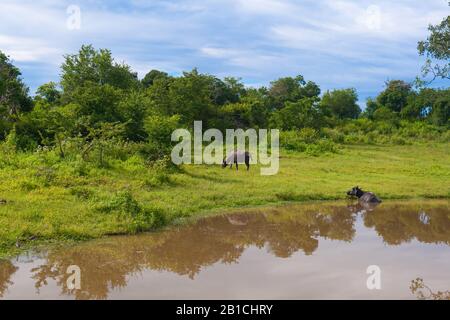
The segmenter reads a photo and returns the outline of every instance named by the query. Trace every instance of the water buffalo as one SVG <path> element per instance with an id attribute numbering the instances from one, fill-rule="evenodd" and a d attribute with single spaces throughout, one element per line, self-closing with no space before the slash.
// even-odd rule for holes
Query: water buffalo
<path id="1" fill-rule="evenodd" d="M 234 151 L 229 154 L 223 161 L 222 166 L 224 168 L 230 165 L 230 168 L 232 168 L 233 162 L 236 166 L 236 170 L 238 170 L 238 163 L 245 163 L 248 171 L 250 167 L 250 163 L 251 155 L 249 152 L 245 151 L 246 152 L 240 151 Z"/>
<path id="2" fill-rule="evenodd" d="M 374 193 L 370 192 L 366 192 L 361 189 L 357 186 L 356 186 L 347 192 L 347 195 L 357 197 L 360 202 L 365 203 L 380 203 L 381 201 Z"/>

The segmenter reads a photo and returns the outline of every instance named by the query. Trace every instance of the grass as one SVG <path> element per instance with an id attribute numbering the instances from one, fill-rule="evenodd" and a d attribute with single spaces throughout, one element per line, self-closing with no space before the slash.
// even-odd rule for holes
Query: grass
<path id="1" fill-rule="evenodd" d="M 99 168 L 76 159 L 61 161 L 52 155 L 14 155 L 5 160 L 6 155 L 0 156 L 2 165 L 0 171 L 0 198 L 8 201 L 0 206 L 0 257 L 6 257 L 26 248 L 45 242 L 65 242 L 98 238 L 106 235 L 135 233 L 160 227 L 183 217 L 190 217 L 242 207 L 256 206 L 296 201 L 344 199 L 346 190 L 356 185 L 376 193 L 383 199 L 436 198 L 450 198 L 450 143 L 396 146 L 342 146 L 339 152 L 315 156 L 299 153 L 282 151 L 279 174 L 272 176 L 260 176 L 259 166 L 253 166 L 248 173 L 243 165 L 238 172 L 215 165 L 186 165 L 177 170 L 165 169 L 161 166 L 149 167 L 137 155 L 125 161 L 111 160 L 106 168 Z"/>

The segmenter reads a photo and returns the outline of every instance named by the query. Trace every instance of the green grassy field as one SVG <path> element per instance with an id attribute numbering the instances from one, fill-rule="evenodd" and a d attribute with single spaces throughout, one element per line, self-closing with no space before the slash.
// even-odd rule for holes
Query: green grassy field
<path id="1" fill-rule="evenodd" d="M 75 161 L 61 161 L 52 156 L 16 155 L 14 159 L 4 159 L 0 174 L 0 198 L 7 202 L 0 205 L 0 256 L 7 256 L 29 247 L 45 242 L 65 242 L 96 238 L 106 235 L 141 232 L 172 223 L 178 218 L 195 216 L 242 207 L 265 205 L 291 201 L 330 200 L 345 199 L 347 190 L 355 185 L 374 192 L 384 199 L 431 198 L 450 198 L 450 144 L 439 144 L 398 146 L 343 146 L 338 153 L 327 154 L 316 157 L 300 153 L 281 152 L 279 174 L 272 176 L 261 176 L 258 166 L 253 166 L 248 173 L 243 165 L 239 171 L 214 165 L 191 165 L 168 171 L 164 169 L 146 166 L 142 159 L 136 156 L 124 161 L 109 161 L 109 168 L 99 168 Z"/>

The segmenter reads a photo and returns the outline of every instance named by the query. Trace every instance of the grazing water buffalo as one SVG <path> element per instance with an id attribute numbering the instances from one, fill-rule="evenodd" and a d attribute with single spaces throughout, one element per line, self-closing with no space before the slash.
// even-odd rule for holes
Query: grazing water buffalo
<path id="1" fill-rule="evenodd" d="M 236 170 L 238 170 L 238 163 L 245 163 L 248 171 L 250 167 L 250 162 L 251 156 L 249 152 L 238 151 L 234 151 L 229 154 L 223 161 L 222 166 L 224 168 L 230 165 L 230 168 L 232 168 L 233 162 L 236 166 Z"/>
<path id="2" fill-rule="evenodd" d="M 360 202 L 367 203 L 379 203 L 382 201 L 376 197 L 378 196 L 371 192 L 366 192 L 361 189 L 357 186 L 356 186 L 347 192 L 347 195 L 352 196 L 356 196 Z"/>

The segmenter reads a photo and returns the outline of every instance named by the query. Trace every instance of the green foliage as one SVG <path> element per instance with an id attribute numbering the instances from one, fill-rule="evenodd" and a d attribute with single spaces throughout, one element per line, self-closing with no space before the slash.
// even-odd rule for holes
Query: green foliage
<path id="1" fill-rule="evenodd" d="M 331 116 L 335 117 L 339 119 L 357 119 L 361 111 L 361 110 L 357 103 L 358 97 L 355 89 L 352 88 L 348 89 L 343 89 L 339 90 L 327 91 L 322 97 L 320 106 L 325 114 Z"/>
<path id="2" fill-rule="evenodd" d="M 335 143 L 331 140 L 320 136 L 319 132 L 311 128 L 304 128 L 298 131 L 285 131 L 281 133 L 280 138 L 280 142 L 281 146 L 287 150 L 297 151 L 298 152 L 304 152 L 307 154 L 315 156 L 328 153 L 336 153 L 338 149 Z"/>
<path id="3" fill-rule="evenodd" d="M 169 77 L 167 73 L 161 71 L 155 70 L 151 70 L 151 71 L 147 73 L 141 81 L 143 87 L 146 88 L 147 88 L 153 85 L 154 81 L 158 79 L 164 79 Z"/>
<path id="4" fill-rule="evenodd" d="M 279 128 L 283 130 L 288 130 L 299 129 L 308 127 L 318 129 L 322 126 L 324 122 L 323 115 L 317 103 L 315 98 L 305 98 L 296 102 L 286 102 L 284 107 L 272 113 L 270 120 L 270 126 L 273 128 Z"/>
<path id="5" fill-rule="evenodd" d="M 220 110 L 220 121 L 217 126 L 222 129 L 231 128 L 241 128 L 245 129 L 250 128 L 265 128 L 267 124 L 268 111 L 262 103 L 254 100 L 246 99 L 245 101 L 236 103 L 231 103 L 224 106 Z"/>
<path id="6" fill-rule="evenodd" d="M 392 80 L 388 82 L 387 81 L 385 90 L 381 92 L 377 98 L 377 103 L 393 112 L 401 112 L 403 108 L 407 105 L 409 95 L 412 93 L 412 89 L 411 85 L 401 80 Z"/>
<path id="7" fill-rule="evenodd" d="M 422 77 L 426 78 L 430 73 L 432 77 L 430 81 L 418 80 L 419 84 L 423 84 L 432 82 L 437 78 L 446 79 L 450 79 L 450 52 L 449 48 L 450 38 L 450 14 L 437 25 L 430 25 L 428 29 L 430 33 L 428 37 L 425 41 L 420 41 L 417 48 L 420 55 L 427 57 L 425 64 L 422 69 Z"/>
<path id="8" fill-rule="evenodd" d="M 356 120 L 344 122 L 334 129 L 322 128 L 322 134 L 329 139 L 336 143 L 353 144 L 381 144 L 379 145 L 394 144 L 399 145 L 428 142 L 432 141 L 437 142 L 446 142 L 448 138 L 446 133 L 450 132 L 445 127 L 437 126 L 421 121 L 417 121 L 413 122 L 404 120 L 398 120 L 394 121 L 387 116 L 388 120 L 381 120 L 373 121 L 363 118 Z M 380 112 L 387 109 L 380 108 Z"/>
<path id="9" fill-rule="evenodd" d="M 223 130 L 230 128 L 275 128 L 282 130 L 282 140 L 286 148 L 314 155 L 336 151 L 336 144 L 408 144 L 427 140 L 447 142 L 449 124 L 450 90 L 425 88 L 413 90 L 410 84 L 400 80 L 389 81 L 377 98 L 367 100 L 367 107 L 361 118 L 356 89 L 329 90 L 320 98 L 320 87 L 302 76 L 280 78 L 272 82 L 269 87 L 246 88 L 240 79 L 228 77 L 221 79 L 194 69 L 177 77 L 153 69 L 140 81 L 128 65 L 115 62 L 110 51 L 105 49 L 98 50 L 86 44 L 75 54 L 65 56 L 59 83 L 49 82 L 39 87 L 33 100 L 29 99 L 26 88 L 20 78 L 20 72 L 5 55 L 0 54 L 0 137 L 4 143 L 0 146 L 7 156 L 3 161 L 13 163 L 21 151 L 30 154 L 36 151 L 52 165 L 63 158 L 73 162 L 72 173 L 81 177 L 89 174 L 90 170 L 111 169 L 117 162 L 141 156 L 148 162 L 166 161 L 173 145 L 171 134 L 177 128 L 191 129 L 194 121 L 203 121 L 203 129 L 216 128 Z M 168 180 L 163 175 L 150 177 L 148 185 L 169 184 Z M 424 46 L 424 50 L 438 50 L 435 40 Z"/>
<path id="10" fill-rule="evenodd" d="M 166 217 L 160 210 L 153 208 L 148 208 L 141 205 L 133 196 L 130 191 L 123 191 L 117 193 L 105 202 L 103 202 L 96 207 L 98 211 L 110 214 L 115 214 L 118 219 L 124 220 L 127 224 L 128 232 L 133 233 L 162 226 L 166 221 Z"/>
<path id="11" fill-rule="evenodd" d="M 28 89 L 22 81 L 21 77 L 21 73 L 18 68 L 13 65 L 8 57 L 4 53 L 0 51 L 0 127 L 7 128 L 7 121 L 16 121 L 21 113 L 31 110 L 32 106 L 32 102 L 28 94 Z"/>
<path id="12" fill-rule="evenodd" d="M 268 92 L 268 96 L 270 100 L 270 104 L 273 108 L 278 109 L 283 107 L 286 102 L 295 102 L 300 100 L 304 98 L 317 98 L 320 94 L 320 89 L 318 85 L 311 81 L 306 82 L 303 76 L 299 75 L 295 78 L 289 77 L 281 78 L 277 80 L 272 82 Z"/>
<path id="13" fill-rule="evenodd" d="M 50 82 L 40 86 L 37 90 L 35 99 L 39 100 L 41 99 L 48 103 L 49 104 L 54 105 L 59 102 L 59 101 L 61 97 L 61 93 L 57 88 L 58 85 L 54 82 Z"/>
<path id="14" fill-rule="evenodd" d="M 366 108 L 364 112 L 363 111 L 363 116 L 370 119 L 373 119 L 373 115 L 375 111 L 379 108 L 379 106 L 377 102 L 371 98 L 368 98 L 366 102 Z"/>
<path id="15" fill-rule="evenodd" d="M 449 198 L 448 183 L 450 164 L 449 144 L 430 143 L 431 139 L 443 136 L 445 132 L 432 131 L 433 126 L 424 122 L 416 122 L 413 126 L 407 121 L 400 121 L 400 128 L 393 134 L 422 136 L 430 132 L 435 132 L 420 144 L 420 138 L 411 138 L 415 145 L 339 145 L 339 153 L 328 152 L 322 157 L 324 132 L 306 129 L 297 134 L 303 141 L 314 142 L 306 144 L 310 149 L 301 153 L 281 150 L 280 171 L 268 181 L 266 176 L 260 176 L 259 166 L 254 166 L 248 171 L 224 170 L 219 165 L 185 166 L 174 171 L 166 159 L 153 162 L 150 166 L 136 153 L 137 143 L 132 143 L 136 147 L 124 146 L 128 154 L 127 158 L 109 159 L 110 165 L 107 169 L 98 166 L 93 162 L 80 160 L 72 155 L 72 147 L 68 147 L 66 158 L 61 158 L 56 149 L 47 147 L 35 152 L 0 153 L 0 188 L 1 198 L 7 200 L 6 204 L 0 206 L 0 257 L 15 247 L 16 239 L 24 239 L 24 245 L 32 235 L 40 240 L 69 241 L 101 237 L 106 235 L 130 233 L 148 230 L 164 225 L 179 217 L 197 216 L 230 208 L 271 204 L 287 201 L 346 199 L 345 190 L 355 184 L 362 184 L 377 193 L 383 199 L 422 198 Z M 348 121 L 341 131 L 368 130 L 378 127 L 366 119 Z M 84 166 L 84 175 L 77 174 L 80 163 Z"/>
<path id="16" fill-rule="evenodd" d="M 125 123 L 125 126 L 123 136 L 126 140 L 127 139 L 134 141 L 142 141 L 147 138 L 147 134 L 144 128 L 144 121 L 151 107 L 151 101 L 146 95 L 141 92 L 132 91 L 134 92 L 129 93 L 126 97 L 119 102 L 118 107 L 119 117 L 121 122 Z"/>
<path id="17" fill-rule="evenodd" d="M 113 58 L 110 51 L 105 49 L 96 50 L 90 45 L 83 45 L 77 54 L 66 55 L 64 63 L 62 64 L 61 85 L 63 89 L 63 97 L 66 101 L 71 102 L 72 94 L 80 91 L 79 88 L 88 87 L 95 85 L 99 86 L 108 85 L 115 88 L 122 89 L 132 89 L 139 85 L 136 73 L 133 73 L 128 65 L 116 63 Z"/>
<path id="18" fill-rule="evenodd" d="M 442 97 L 437 99 L 434 103 L 432 108 L 431 117 L 431 122 L 436 125 L 441 125 L 441 126 L 450 124 L 450 90 L 447 90 L 447 96 L 446 98 Z"/>
<path id="19" fill-rule="evenodd" d="M 373 115 L 374 120 L 383 121 L 387 121 L 396 120 L 397 118 L 397 114 L 393 111 L 387 107 L 383 106 L 382 106 L 375 111 Z"/>

